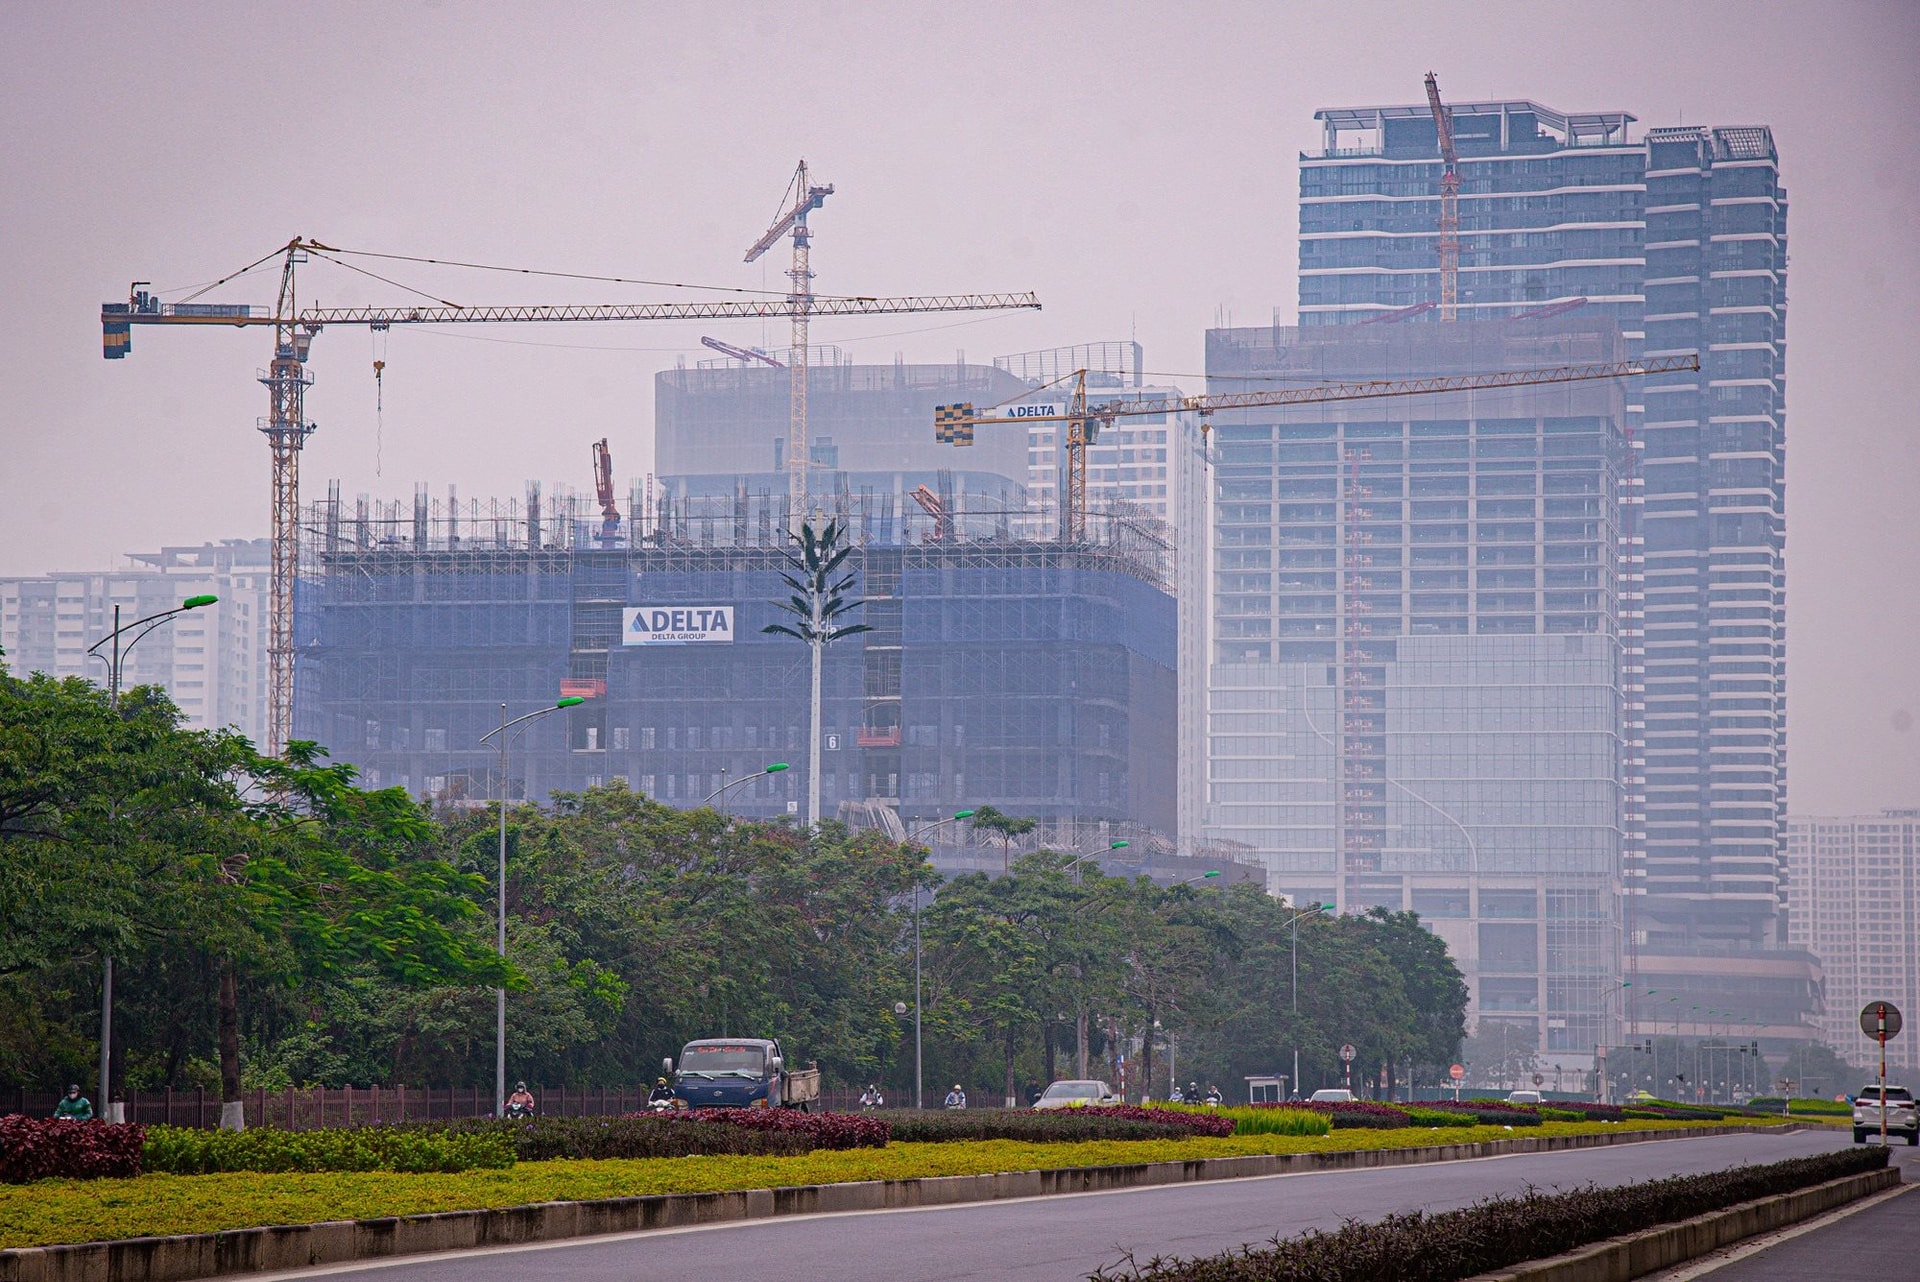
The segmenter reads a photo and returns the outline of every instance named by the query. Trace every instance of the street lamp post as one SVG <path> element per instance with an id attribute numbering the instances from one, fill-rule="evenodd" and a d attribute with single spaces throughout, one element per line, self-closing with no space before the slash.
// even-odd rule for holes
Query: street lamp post
<path id="1" fill-rule="evenodd" d="M 703 806 L 734 788 L 751 782 L 759 778 L 772 775 L 789 770 L 789 764 L 785 762 L 776 762 L 770 764 L 760 771 L 743 777 L 730 783 L 725 783 L 702 800 L 701 805 Z M 723 768 L 722 774 L 723 780 L 725 772 Z M 723 805 L 722 814 L 726 813 Z"/>
<path id="2" fill-rule="evenodd" d="M 553 705 L 508 720 L 508 703 L 501 703 L 501 725 L 480 739 L 481 745 L 497 736 L 500 759 L 498 779 L 500 819 L 498 838 L 496 952 L 503 962 L 506 956 L 507 834 L 507 810 L 506 781 L 509 729 L 550 713 L 583 703 L 586 699 L 576 696 L 559 698 Z M 505 1081 L 506 988 L 496 988 L 496 1116 L 504 1116 L 506 1092 Z"/>
<path id="3" fill-rule="evenodd" d="M 1289 922 L 1291 930 L 1291 999 L 1292 1013 L 1291 1028 L 1293 1044 L 1293 1091 L 1296 1099 L 1300 1093 L 1298 1043 L 1298 1000 L 1297 931 L 1298 922 L 1302 916 L 1312 914 L 1316 915 L 1327 907 L 1324 903 L 1315 902 L 1295 911 Z"/>
<path id="4" fill-rule="evenodd" d="M 1107 852 L 1096 852 L 1078 857 L 1061 866 L 1060 870 L 1063 874 L 1090 860 L 1096 859 L 1102 853 L 1107 853 L 1128 847 L 1130 843 L 1123 839 L 1110 840 Z"/>
<path id="5" fill-rule="evenodd" d="M 86 653 L 109 663 L 109 706 L 117 714 L 123 661 L 134 645 L 152 631 L 181 613 L 216 603 L 219 598 L 211 593 L 186 597 L 181 605 L 122 625 L 120 618 L 121 608 L 117 603 L 113 608 L 114 626 L 110 633 L 88 649 Z M 101 1109 L 99 1116 L 110 1121 L 118 1120 L 110 1095 L 110 1066 L 114 963 L 110 952 L 103 950 L 103 976 L 98 1091 Z M 136 628 L 143 629 L 122 647 L 120 643 L 121 634 Z M 108 655 L 98 655 L 100 647 L 111 643 Z"/>
<path id="6" fill-rule="evenodd" d="M 917 878 L 914 885 L 913 929 L 914 934 L 915 978 L 914 1026 L 915 1034 L 915 1079 L 914 1106 L 917 1112 L 923 1108 L 922 974 L 922 950 L 920 916 L 921 889 Z M 918 829 L 907 835 L 909 841 L 946 824 L 970 818 L 976 813 L 972 809 L 959 810 L 953 815 Z"/>

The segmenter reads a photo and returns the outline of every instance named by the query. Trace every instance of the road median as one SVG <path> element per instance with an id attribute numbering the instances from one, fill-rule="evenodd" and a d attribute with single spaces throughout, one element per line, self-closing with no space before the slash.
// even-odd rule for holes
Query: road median
<path id="1" fill-rule="evenodd" d="M 1625 1143 L 1749 1133 L 1774 1134 L 1810 1129 L 1800 1124 L 1764 1126 L 1708 1126 L 1529 1136 L 1425 1146 L 1209 1157 L 1186 1160 L 821 1184 L 717 1192 L 679 1193 L 540 1203 L 530 1205 L 9 1249 L 0 1252 L 0 1282 L 175 1282 L 450 1251 L 542 1243 L 604 1235 L 808 1214 L 902 1209 L 1221 1180 L 1348 1170 L 1602 1147 Z"/>

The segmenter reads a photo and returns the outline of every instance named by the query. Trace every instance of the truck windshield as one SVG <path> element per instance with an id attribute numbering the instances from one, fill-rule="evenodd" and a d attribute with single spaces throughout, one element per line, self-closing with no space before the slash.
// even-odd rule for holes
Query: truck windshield
<path id="1" fill-rule="evenodd" d="M 679 1066 L 681 1075 L 698 1076 L 759 1076 L 764 1072 L 766 1057 L 764 1048 L 749 1045 L 716 1043 L 701 1045 L 690 1045 L 684 1048 Z"/>

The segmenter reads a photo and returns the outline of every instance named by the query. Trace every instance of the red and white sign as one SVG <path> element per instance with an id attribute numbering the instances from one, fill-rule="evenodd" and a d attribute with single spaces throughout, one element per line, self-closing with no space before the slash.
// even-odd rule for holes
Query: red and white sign
<path id="1" fill-rule="evenodd" d="M 1357 1053 L 1355 1047 L 1351 1044 L 1344 1044 L 1340 1049 L 1340 1057 L 1344 1063 L 1351 1063 L 1356 1057 Z"/>
<path id="2" fill-rule="evenodd" d="M 1466 1074 L 1463 1066 L 1459 1064 L 1452 1064 L 1448 1071 L 1450 1079 L 1457 1082 L 1462 1080 Z"/>

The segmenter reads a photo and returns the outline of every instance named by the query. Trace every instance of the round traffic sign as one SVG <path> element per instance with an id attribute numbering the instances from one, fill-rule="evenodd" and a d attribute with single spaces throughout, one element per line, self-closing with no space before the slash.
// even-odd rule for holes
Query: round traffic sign
<path id="1" fill-rule="evenodd" d="M 1536 1088 L 1544 1085 L 1544 1075 L 1539 1073 L 1532 1074 L 1532 1083 Z"/>
<path id="2" fill-rule="evenodd" d="M 1459 1064 L 1452 1064 L 1448 1071 L 1450 1078 L 1455 1081 L 1459 1081 L 1463 1079 L 1465 1075 L 1465 1071 L 1463 1065 Z"/>
<path id="3" fill-rule="evenodd" d="M 1859 1018 L 1859 1026 L 1864 1035 L 1877 1040 L 1881 1034 L 1880 1021 L 1884 1012 L 1885 1037 L 1892 1038 L 1899 1034 L 1903 1026 L 1903 1019 L 1899 1010 L 1893 1003 L 1875 1001 L 1863 1006 Z"/>
<path id="4" fill-rule="evenodd" d="M 1340 1057 L 1343 1062 L 1351 1063 L 1356 1057 L 1356 1048 L 1351 1044 L 1344 1044 L 1340 1049 Z"/>

